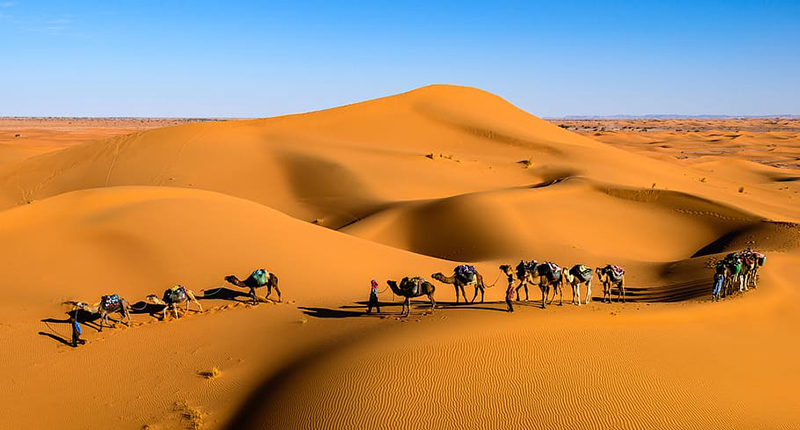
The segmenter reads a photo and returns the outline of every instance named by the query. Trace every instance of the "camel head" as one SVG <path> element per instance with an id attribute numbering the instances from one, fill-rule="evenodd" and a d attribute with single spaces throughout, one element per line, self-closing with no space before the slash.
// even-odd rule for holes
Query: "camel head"
<path id="1" fill-rule="evenodd" d="M 441 282 L 445 282 L 443 281 L 447 278 L 446 277 L 443 273 L 439 272 L 437 272 L 433 274 L 430 277 L 437 280 Z"/>
<path id="2" fill-rule="evenodd" d="M 63 302 L 64 305 L 68 305 L 73 307 L 73 309 L 78 309 L 86 311 L 89 311 L 89 306 L 87 303 L 78 301 L 67 301 Z"/>
<path id="3" fill-rule="evenodd" d="M 229 276 L 225 276 L 224 279 L 225 281 L 230 283 L 235 284 L 235 281 L 238 281 L 238 277 L 234 275 L 227 275 Z"/>
<path id="4" fill-rule="evenodd" d="M 504 265 L 500 265 L 499 268 L 504 274 L 509 275 L 513 274 L 513 272 L 510 265 L 506 264 L 502 264 Z"/>
<path id="5" fill-rule="evenodd" d="M 604 282 L 605 268 L 597 267 L 595 271 L 599 280 L 602 282 Z"/>
<path id="6" fill-rule="evenodd" d="M 387 284 L 393 291 L 398 289 L 398 285 L 396 281 L 392 280 L 387 280 Z"/>
<path id="7" fill-rule="evenodd" d="M 145 299 L 146 300 L 152 303 L 161 305 L 165 304 L 157 295 L 153 294 L 150 294 L 146 296 Z"/>

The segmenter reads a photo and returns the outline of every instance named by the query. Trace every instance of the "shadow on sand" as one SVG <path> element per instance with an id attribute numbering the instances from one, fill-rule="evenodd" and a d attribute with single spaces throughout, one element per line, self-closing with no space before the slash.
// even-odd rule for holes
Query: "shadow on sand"
<path id="1" fill-rule="evenodd" d="M 213 299 L 235 301 L 235 302 L 246 303 L 252 301 L 249 292 L 243 292 L 238 290 L 234 290 L 224 287 L 220 287 L 218 288 L 214 288 L 202 291 L 203 295 L 197 295 L 197 300 L 204 300 Z M 238 298 L 245 298 L 245 300 L 241 300 Z"/>
<path id="2" fill-rule="evenodd" d="M 345 305 L 338 308 L 304 307 L 299 307 L 305 315 L 316 318 L 332 318 L 336 319 L 343 318 L 399 316 L 402 306 L 402 302 L 380 302 L 381 313 L 377 313 L 373 308 L 373 314 L 367 314 L 368 305 L 368 301 L 359 301 L 352 305 Z M 464 303 L 446 302 L 437 302 L 436 310 L 468 309 L 506 312 L 505 302 Z M 413 311 L 417 311 L 430 312 L 430 302 L 423 300 L 411 302 Z M 385 308 L 391 308 L 393 312 L 385 312 Z M 525 306 L 533 306 L 533 303 L 522 305 Z M 490 305 L 501 305 L 497 307 L 493 307 Z"/>
<path id="3" fill-rule="evenodd" d="M 68 346 L 72 346 L 71 341 L 71 337 L 69 339 L 64 337 L 59 333 L 56 330 L 51 324 L 63 324 L 67 329 L 71 336 L 70 317 L 74 315 L 79 323 L 99 331 L 99 325 L 95 322 L 99 319 L 99 315 L 90 313 L 83 310 L 66 311 L 67 316 L 63 319 L 49 318 L 39 320 L 46 325 L 49 331 L 42 331 L 38 332 L 39 335 L 47 337 Z"/>

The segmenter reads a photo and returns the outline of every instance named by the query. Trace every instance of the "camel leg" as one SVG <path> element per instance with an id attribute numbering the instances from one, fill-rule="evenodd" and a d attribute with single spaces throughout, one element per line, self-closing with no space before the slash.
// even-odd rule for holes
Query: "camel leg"
<path id="1" fill-rule="evenodd" d="M 431 303 L 431 312 L 434 312 L 436 305 L 435 299 L 434 299 L 432 294 L 429 294 L 428 297 Z"/>
<path id="2" fill-rule="evenodd" d="M 478 288 L 476 285 L 473 298 L 470 302 L 470 303 L 474 303 L 474 301 L 477 297 L 478 292 Z"/>
<path id="3" fill-rule="evenodd" d="M 464 287 L 463 283 L 462 285 L 461 283 L 460 288 L 461 294 L 464 300 L 465 305 L 467 302 L 466 295 Z"/>
<path id="4" fill-rule="evenodd" d="M 255 290 L 255 288 L 251 287 L 250 288 L 250 297 L 251 295 L 252 304 L 258 304 L 259 301 L 258 300 Z"/>
<path id="5" fill-rule="evenodd" d="M 581 304 L 580 283 L 575 283 L 577 284 L 572 284 L 573 289 L 573 293 L 572 304 L 577 304 L 577 306 L 581 306 Z"/>
<path id="6" fill-rule="evenodd" d="M 545 286 L 540 285 L 540 289 L 542 294 L 542 309 L 546 309 L 547 297 L 549 293 L 549 292 Z"/>
<path id="7" fill-rule="evenodd" d="M 558 289 L 559 293 L 560 303 L 559 301 L 559 306 L 563 306 L 563 283 L 559 283 Z"/>
<path id="8" fill-rule="evenodd" d="M 198 306 L 200 312 L 204 312 L 202 306 L 198 300 L 197 301 L 196 297 L 193 292 L 187 290 L 187 295 L 190 300 Z M 188 300 L 187 302 L 187 313 L 188 311 Z"/>
<path id="9" fill-rule="evenodd" d="M 454 285 L 454 286 L 456 298 L 456 304 L 460 303 L 459 302 L 459 295 L 458 286 L 455 282 Z"/>
<path id="10" fill-rule="evenodd" d="M 591 279 L 590 281 L 586 283 L 587 290 L 585 304 L 588 305 L 591 299 Z"/>
<path id="11" fill-rule="evenodd" d="M 484 287 L 482 287 L 480 288 L 481 296 L 481 303 L 484 303 L 484 295 L 485 291 Z"/>
<path id="12" fill-rule="evenodd" d="M 107 320 L 107 313 L 103 310 L 101 310 L 100 326 L 99 331 L 100 332 L 102 332 L 105 324 L 106 324 Z"/>

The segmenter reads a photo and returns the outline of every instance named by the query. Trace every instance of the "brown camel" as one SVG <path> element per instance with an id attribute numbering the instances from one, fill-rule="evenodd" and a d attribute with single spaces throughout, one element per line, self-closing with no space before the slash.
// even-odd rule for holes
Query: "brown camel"
<path id="1" fill-rule="evenodd" d="M 103 326 L 109 322 L 109 313 L 118 312 L 127 319 L 127 326 L 131 327 L 130 305 L 126 300 L 115 294 L 100 297 L 101 301 L 90 306 L 83 302 L 68 301 L 63 303 L 72 305 L 75 308 L 94 314 L 100 314 L 101 318 L 99 331 L 102 332 Z M 112 320 L 113 324 L 112 328 L 116 326 L 116 321 Z"/>
<path id="2" fill-rule="evenodd" d="M 442 283 L 454 285 L 456 296 L 456 303 L 458 303 L 459 297 L 459 288 L 466 304 L 467 301 L 464 288 L 464 287 L 470 285 L 474 286 L 475 290 L 473 298 L 470 303 L 475 301 L 479 290 L 481 294 L 481 304 L 484 300 L 485 287 L 482 275 L 471 266 L 467 266 L 463 265 L 456 268 L 456 270 L 452 276 L 446 276 L 440 272 L 435 273 L 431 275 L 432 278 Z M 460 267 L 469 267 L 473 272 L 471 280 L 469 276 L 459 276 L 458 272 Z"/>
<path id="3" fill-rule="evenodd" d="M 565 282 L 571 285 L 572 289 L 572 304 L 579 306 L 582 304 L 580 288 L 581 284 L 585 285 L 587 290 L 585 304 L 589 304 L 591 297 L 591 293 L 592 271 L 590 267 L 578 264 L 573 266 L 570 268 L 565 267 L 562 271 Z"/>
<path id="4" fill-rule="evenodd" d="M 610 264 L 602 268 L 596 268 L 596 273 L 600 281 L 603 285 L 603 301 L 605 302 L 607 297 L 609 303 L 611 303 L 611 290 L 615 285 L 618 289 L 618 301 L 625 302 L 624 271 L 618 266 L 610 265 Z"/>
<path id="5" fill-rule="evenodd" d="M 403 305 L 401 309 L 401 314 L 406 311 L 405 316 L 410 315 L 411 307 L 410 298 L 427 295 L 431 303 L 431 311 L 435 311 L 436 303 L 433 295 L 435 291 L 435 286 L 423 278 L 417 277 L 412 278 L 404 277 L 401 281 L 399 287 L 396 281 L 388 279 L 387 283 L 395 295 L 405 297 Z"/>
<path id="6" fill-rule="evenodd" d="M 252 272 L 248 278 L 242 281 L 235 275 L 229 275 L 224 278 L 226 281 L 234 285 L 244 288 L 249 288 L 251 297 L 253 304 L 257 304 L 259 301 L 254 289 L 266 286 L 268 289 L 264 299 L 269 300 L 269 296 L 274 288 L 278 295 L 278 302 L 281 302 L 281 293 L 278 287 L 278 277 L 273 273 L 268 272 L 264 269 L 257 269 Z"/>
<path id="7" fill-rule="evenodd" d="M 165 306 L 162 316 L 162 320 L 165 320 L 168 312 L 172 311 L 176 320 L 178 317 L 178 305 L 185 302 L 185 309 L 184 314 L 188 313 L 190 302 L 196 304 L 199 309 L 199 312 L 203 312 L 202 306 L 197 299 L 193 291 L 184 287 L 181 285 L 177 285 L 167 290 L 166 289 L 163 295 L 163 300 L 158 298 L 155 294 L 151 294 L 146 297 L 147 300 L 155 304 Z"/>
<path id="8" fill-rule="evenodd" d="M 528 270 L 512 270 L 511 265 L 501 265 L 499 269 L 509 277 L 522 275 L 525 283 L 521 280 L 520 284 L 517 288 L 517 292 L 524 285 L 538 285 L 542 295 L 542 308 L 546 308 L 547 300 L 551 286 L 561 285 L 561 276 L 559 275 L 558 279 L 554 281 L 549 280 L 547 275 L 548 271 L 546 263 L 536 264 L 534 260 L 533 264 L 527 266 Z M 525 287 L 526 293 L 526 301 L 528 300 L 527 293 L 527 287 Z"/>
<path id="9" fill-rule="evenodd" d="M 516 300 L 519 301 L 519 290 L 524 287 L 525 295 L 525 301 L 529 301 L 529 294 L 528 285 L 534 285 L 535 283 L 533 278 L 538 276 L 536 269 L 538 262 L 534 260 L 529 261 L 521 260 L 519 264 L 514 268 L 514 273 L 519 281 L 519 283 L 515 290 L 516 296 Z"/>

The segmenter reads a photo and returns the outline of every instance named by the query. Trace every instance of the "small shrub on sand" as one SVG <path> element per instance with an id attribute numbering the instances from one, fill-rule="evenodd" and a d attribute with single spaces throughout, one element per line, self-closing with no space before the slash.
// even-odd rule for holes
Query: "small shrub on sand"
<path id="1" fill-rule="evenodd" d="M 707 178 L 706 177 L 702 177 L 701 179 L 700 177 L 700 181 L 701 183 L 705 183 L 707 182 Z"/>
<path id="2" fill-rule="evenodd" d="M 435 156 L 435 154 L 433 153 L 428 153 L 430 154 L 426 154 L 425 157 L 430 159 L 433 160 Z"/>
<path id="3" fill-rule="evenodd" d="M 221 371 L 215 366 L 210 369 L 212 370 L 200 372 L 200 375 L 207 379 L 212 379 L 216 378 L 221 375 Z"/>
<path id="4" fill-rule="evenodd" d="M 532 157 L 527 158 L 527 159 L 519 161 L 518 163 L 523 165 L 525 168 L 529 168 L 533 163 Z"/>
<path id="5" fill-rule="evenodd" d="M 743 186 L 740 186 L 738 190 L 739 193 L 743 193 L 745 189 Z"/>

